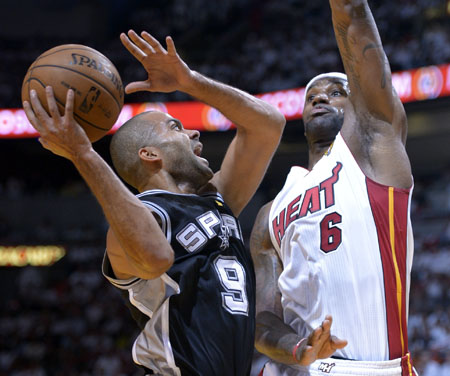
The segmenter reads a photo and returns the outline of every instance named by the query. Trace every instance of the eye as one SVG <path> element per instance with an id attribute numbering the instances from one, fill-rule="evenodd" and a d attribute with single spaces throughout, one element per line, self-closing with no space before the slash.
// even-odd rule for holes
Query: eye
<path id="1" fill-rule="evenodd" d="M 183 128 L 181 124 L 181 123 L 174 121 L 172 121 L 170 126 L 172 130 L 173 129 L 178 130 L 182 130 Z"/>
<path id="2" fill-rule="evenodd" d="M 343 94 L 341 91 L 337 90 L 336 90 L 332 92 L 331 95 L 331 96 L 335 97 L 340 96 L 344 95 Z"/>
<path id="3" fill-rule="evenodd" d="M 314 95 L 309 95 L 307 98 L 307 102 L 311 102 L 314 98 Z"/>

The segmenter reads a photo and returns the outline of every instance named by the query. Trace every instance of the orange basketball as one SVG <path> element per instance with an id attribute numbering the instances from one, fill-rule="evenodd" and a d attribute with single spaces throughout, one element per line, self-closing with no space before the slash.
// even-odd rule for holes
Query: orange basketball
<path id="1" fill-rule="evenodd" d="M 74 107 L 74 118 L 83 128 L 91 141 L 96 141 L 105 135 L 112 127 L 116 121 L 123 106 L 124 94 L 122 82 L 119 73 L 111 61 L 98 51 L 87 46 L 74 44 L 68 44 L 55 47 L 45 52 L 38 57 L 29 68 L 22 85 L 22 101 L 29 100 L 29 91 L 35 89 L 44 108 L 48 110 L 45 90 L 45 86 L 52 86 L 57 104 L 61 114 L 63 115 L 67 91 L 70 87 L 75 92 Z"/>

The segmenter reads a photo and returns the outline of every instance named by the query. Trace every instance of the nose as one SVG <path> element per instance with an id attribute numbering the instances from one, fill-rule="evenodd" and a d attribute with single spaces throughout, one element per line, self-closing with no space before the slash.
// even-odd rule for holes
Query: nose
<path id="1" fill-rule="evenodd" d="M 314 106 L 318 104 L 324 103 L 327 104 L 329 103 L 329 99 L 327 95 L 324 93 L 319 93 L 315 95 L 313 99 L 312 104 Z"/>
<path id="2" fill-rule="evenodd" d="M 200 136 L 200 132 L 197 130 L 187 130 L 188 135 L 190 139 L 194 140 L 198 140 Z"/>

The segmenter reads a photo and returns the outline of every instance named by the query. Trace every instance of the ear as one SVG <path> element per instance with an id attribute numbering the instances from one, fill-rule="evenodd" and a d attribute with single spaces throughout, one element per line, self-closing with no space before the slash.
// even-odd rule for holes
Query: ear
<path id="1" fill-rule="evenodd" d="M 138 150 L 138 154 L 140 159 L 144 166 L 150 170 L 152 174 L 158 172 L 162 167 L 161 151 L 157 148 L 152 146 L 147 146 Z"/>

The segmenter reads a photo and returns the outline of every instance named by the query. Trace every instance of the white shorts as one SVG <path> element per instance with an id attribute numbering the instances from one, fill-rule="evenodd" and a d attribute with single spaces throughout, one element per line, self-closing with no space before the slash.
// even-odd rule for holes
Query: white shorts
<path id="1" fill-rule="evenodd" d="M 317 360 L 308 367 L 297 366 L 295 365 L 290 366 L 270 361 L 266 363 L 261 375 L 266 376 L 324 376 L 328 375 L 339 376 L 346 376 L 350 375 L 359 376 L 417 376 L 416 370 L 412 367 L 409 354 L 405 356 L 397 359 L 385 361 L 360 361 L 346 360 L 331 358 Z"/>

